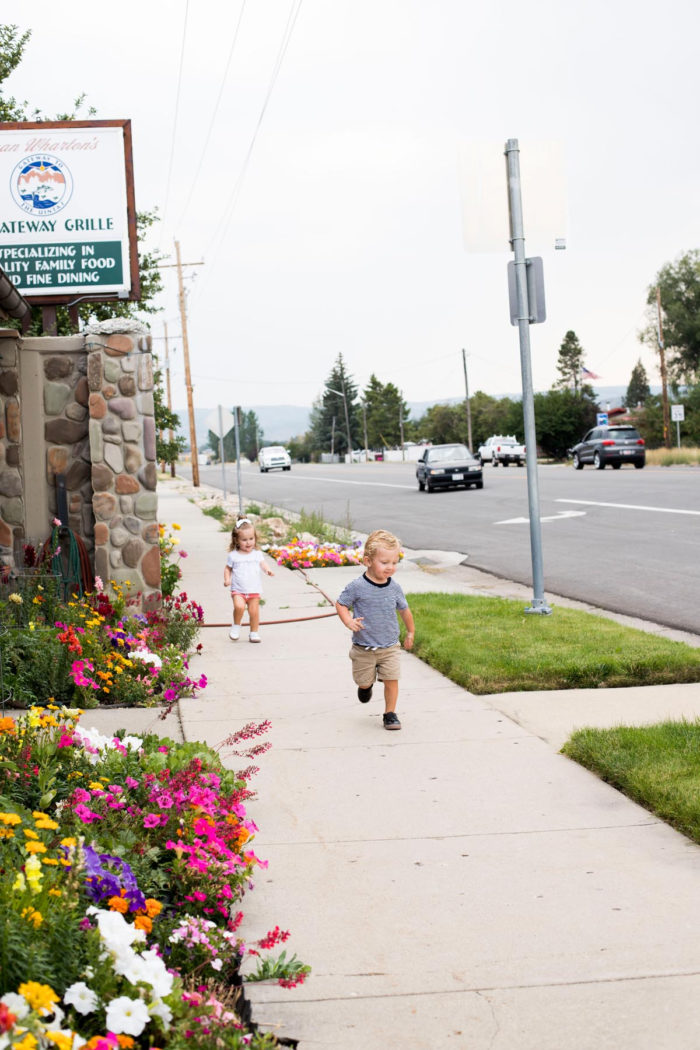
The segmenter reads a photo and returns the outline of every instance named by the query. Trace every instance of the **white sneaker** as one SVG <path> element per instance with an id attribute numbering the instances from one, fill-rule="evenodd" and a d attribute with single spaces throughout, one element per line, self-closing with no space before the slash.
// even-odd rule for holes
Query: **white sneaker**
<path id="1" fill-rule="evenodd" d="M 233 624 L 230 629 L 229 634 L 230 639 L 234 640 L 238 640 L 240 636 L 240 626 Z"/>
<path id="2" fill-rule="evenodd" d="M 249 639 L 250 643 L 258 643 L 262 641 L 258 632 L 250 632 Z"/>

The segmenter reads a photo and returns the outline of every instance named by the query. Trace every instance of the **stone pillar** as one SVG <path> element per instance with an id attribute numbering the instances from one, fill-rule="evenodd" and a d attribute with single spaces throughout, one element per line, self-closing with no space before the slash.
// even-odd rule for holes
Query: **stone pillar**
<path id="1" fill-rule="evenodd" d="M 15 568 L 22 568 L 22 546 L 24 539 L 24 495 L 22 474 L 20 404 L 19 396 L 18 361 L 20 334 L 12 329 L 0 329 L 0 564 Z"/>
<path id="2" fill-rule="evenodd" d="M 121 331 L 113 320 L 90 328 L 86 332 L 89 438 L 94 520 L 95 572 L 106 584 L 111 580 L 124 585 L 129 580 L 132 592 L 140 591 L 145 601 L 160 592 L 160 563 L 156 484 L 156 440 L 150 336 L 126 323 Z"/>

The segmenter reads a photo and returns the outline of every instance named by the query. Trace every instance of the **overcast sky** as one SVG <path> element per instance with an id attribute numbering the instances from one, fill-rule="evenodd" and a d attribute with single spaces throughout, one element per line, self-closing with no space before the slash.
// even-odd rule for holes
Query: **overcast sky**
<path id="1" fill-rule="evenodd" d="M 567 329 L 575 329 L 600 385 L 626 384 L 640 355 L 652 384 L 659 382 L 654 353 L 638 342 L 647 290 L 660 266 L 700 244 L 699 7 L 696 0 L 669 0 L 661 8 L 647 0 L 321 0 L 123 0 L 118 6 L 73 0 L 67 9 L 37 0 L 12 16 L 33 34 L 23 62 L 4 89 L 52 114 L 85 90 L 100 119 L 132 119 L 137 208 L 160 210 L 159 246 L 170 255 L 177 237 L 184 262 L 205 262 L 186 270 L 191 365 L 196 405 L 309 404 L 318 395 L 339 351 L 360 388 L 374 372 L 382 382 L 394 382 L 411 402 L 464 396 L 461 348 L 468 350 L 469 388 L 497 395 L 520 390 L 518 331 L 509 322 L 506 276 L 509 246 L 483 254 L 465 251 L 460 198 L 459 149 L 475 140 L 492 142 L 498 155 L 508 137 L 519 139 L 523 166 L 541 140 L 562 142 L 568 214 L 567 250 L 528 242 L 528 198 L 523 199 L 527 252 L 544 256 L 548 320 L 531 328 L 534 387 L 546 390 L 556 379 L 557 350 Z M 151 321 L 157 348 L 168 324 L 174 405 L 186 404 L 175 269 L 166 269 L 162 313 Z M 505 174 L 495 191 L 507 208 Z"/>

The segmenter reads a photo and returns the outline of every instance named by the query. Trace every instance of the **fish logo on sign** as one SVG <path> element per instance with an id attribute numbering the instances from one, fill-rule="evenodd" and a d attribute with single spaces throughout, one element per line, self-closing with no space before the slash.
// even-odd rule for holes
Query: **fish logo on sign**
<path id="1" fill-rule="evenodd" d="M 47 154 L 36 154 L 24 158 L 15 167 L 11 175 L 10 188 L 14 202 L 26 213 L 39 216 L 51 215 L 61 210 L 67 205 L 72 195 L 73 187 L 73 178 L 67 166 L 60 158 Z"/>

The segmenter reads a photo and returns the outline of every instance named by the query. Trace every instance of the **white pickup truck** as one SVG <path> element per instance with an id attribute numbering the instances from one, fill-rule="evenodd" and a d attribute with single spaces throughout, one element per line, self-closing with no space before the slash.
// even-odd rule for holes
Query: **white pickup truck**
<path id="1" fill-rule="evenodd" d="M 514 436 L 495 435 L 487 439 L 484 445 L 480 446 L 478 452 L 482 462 L 491 462 L 494 467 L 499 465 L 508 466 L 511 462 L 523 467 L 526 460 L 526 447 L 518 443 Z"/>

